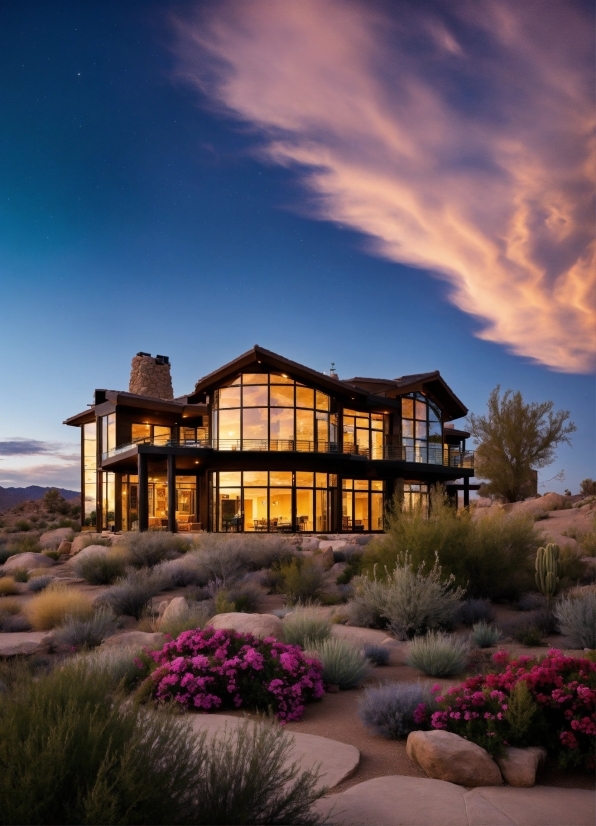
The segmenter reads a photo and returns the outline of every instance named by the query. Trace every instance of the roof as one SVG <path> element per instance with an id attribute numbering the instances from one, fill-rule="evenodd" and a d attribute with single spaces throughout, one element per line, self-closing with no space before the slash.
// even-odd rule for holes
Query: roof
<path id="1" fill-rule="evenodd" d="M 194 413 L 202 416 L 206 410 L 205 405 L 193 404 L 189 405 L 185 396 L 170 400 L 130 393 L 126 391 L 103 390 L 96 392 L 97 403 L 89 406 L 87 410 L 66 419 L 63 423 L 67 425 L 78 426 L 94 420 L 96 413 L 96 408 L 105 403 L 146 409 L 152 409 L 164 413 L 170 412 L 187 417 Z M 97 394 L 101 394 L 98 400 Z"/>

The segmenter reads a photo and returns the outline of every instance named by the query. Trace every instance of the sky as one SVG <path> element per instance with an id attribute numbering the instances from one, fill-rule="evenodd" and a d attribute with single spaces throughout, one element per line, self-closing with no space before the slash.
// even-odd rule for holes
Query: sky
<path id="1" fill-rule="evenodd" d="M 127 389 L 132 355 L 139 351 L 169 355 L 176 395 L 190 392 L 199 378 L 257 344 L 324 372 L 334 363 L 341 379 L 359 375 L 390 378 L 437 369 L 470 411 L 483 414 L 492 388 L 520 390 L 526 401 L 552 400 L 556 409 L 567 409 L 578 430 L 539 474 L 539 490 L 578 491 L 580 479 L 595 476 L 596 279 L 594 229 L 593 6 L 581 0 L 421 0 L 215 0 L 208 2 L 5 0 L 0 7 L 0 341 L 0 486 L 57 485 L 77 490 L 79 431 L 61 423 L 90 404 L 94 388 Z"/>

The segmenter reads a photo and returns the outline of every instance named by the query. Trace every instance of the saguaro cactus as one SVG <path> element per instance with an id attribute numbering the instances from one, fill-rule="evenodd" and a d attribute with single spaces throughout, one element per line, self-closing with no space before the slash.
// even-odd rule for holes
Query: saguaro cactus
<path id="1" fill-rule="evenodd" d="M 560 550 L 558 544 L 550 543 L 543 547 L 538 548 L 536 556 L 535 568 L 536 570 L 535 579 L 537 587 L 546 598 L 548 604 L 551 598 L 556 592 L 559 583 L 558 570 L 558 562 L 560 554 Z"/>

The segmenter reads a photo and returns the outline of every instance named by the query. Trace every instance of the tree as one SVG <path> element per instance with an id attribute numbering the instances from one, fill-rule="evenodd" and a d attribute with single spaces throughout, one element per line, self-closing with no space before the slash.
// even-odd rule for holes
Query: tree
<path id="1" fill-rule="evenodd" d="M 556 446 L 564 442 L 570 444 L 569 435 L 577 430 L 575 424 L 568 422 L 570 412 L 563 410 L 553 412 L 553 401 L 526 404 L 520 391 L 506 390 L 501 397 L 499 384 L 489 395 L 486 416 L 469 414 L 468 427 L 472 435 L 479 444 L 476 450 L 475 466 L 477 478 L 489 480 L 483 488 L 487 494 L 512 502 L 522 499 L 530 484 L 533 472 L 554 462 Z"/>
<path id="2" fill-rule="evenodd" d="M 50 512 L 58 512 L 65 502 L 65 500 L 57 488 L 53 487 L 47 489 L 43 497 L 43 503 L 45 508 Z"/>
<path id="3" fill-rule="evenodd" d="M 580 493 L 585 496 L 596 495 L 596 482 L 591 478 L 587 478 L 582 480 L 580 484 Z"/>

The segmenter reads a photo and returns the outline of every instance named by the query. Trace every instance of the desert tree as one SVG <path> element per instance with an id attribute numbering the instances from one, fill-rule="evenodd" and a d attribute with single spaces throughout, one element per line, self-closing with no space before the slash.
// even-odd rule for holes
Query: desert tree
<path id="1" fill-rule="evenodd" d="M 501 395 L 499 384 L 489 395 L 486 415 L 469 414 L 468 423 L 469 430 L 477 443 L 475 462 L 476 476 L 487 481 L 483 488 L 484 492 L 509 502 L 519 501 L 530 486 L 533 471 L 547 466 L 554 461 L 556 447 L 562 443 L 570 443 L 569 435 L 577 429 L 569 420 L 570 412 L 562 409 L 554 413 L 553 401 L 525 403 L 520 391 L 507 390 Z"/>

